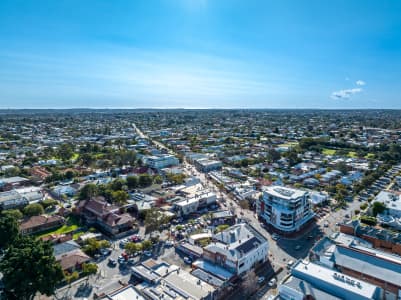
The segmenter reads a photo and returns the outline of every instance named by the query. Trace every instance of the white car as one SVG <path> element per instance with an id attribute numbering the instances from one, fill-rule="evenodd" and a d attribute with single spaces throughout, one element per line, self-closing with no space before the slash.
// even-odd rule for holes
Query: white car
<path id="1" fill-rule="evenodd" d="M 260 276 L 260 278 L 259 276 L 257 282 L 260 284 L 264 282 L 265 281 L 265 277 L 264 276 Z"/>
<path id="2" fill-rule="evenodd" d="M 287 263 L 287 268 L 291 268 L 293 266 L 294 262 L 295 261 L 291 260 Z"/>
<path id="3" fill-rule="evenodd" d="M 268 282 L 269 287 L 270 286 L 271 287 L 275 286 L 276 282 L 276 279 L 274 278 L 272 279 Z"/>

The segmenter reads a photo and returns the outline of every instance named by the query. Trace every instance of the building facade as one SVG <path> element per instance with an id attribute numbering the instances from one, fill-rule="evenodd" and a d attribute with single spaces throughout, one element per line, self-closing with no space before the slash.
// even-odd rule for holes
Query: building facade
<path id="1" fill-rule="evenodd" d="M 253 268 L 259 263 L 264 263 L 268 258 L 268 241 L 253 227 L 247 224 L 237 224 L 213 236 L 213 242 L 203 249 L 203 259 L 221 267 L 235 274 L 239 275 L 243 274 Z"/>
<path id="2" fill-rule="evenodd" d="M 179 160 L 175 156 L 168 154 L 164 154 L 166 155 L 154 156 L 147 156 L 145 160 L 146 165 L 150 167 L 151 168 L 160 170 L 161 169 L 168 167 L 175 166 L 179 164 Z"/>
<path id="3" fill-rule="evenodd" d="M 261 198 L 258 199 L 257 206 L 257 212 L 260 218 L 264 220 L 268 224 L 272 225 L 276 229 L 284 233 L 288 233 L 300 230 L 307 222 L 313 218 L 314 214 L 311 208 L 309 193 L 305 191 L 279 186 L 271 186 L 266 188 L 265 189 Z"/>

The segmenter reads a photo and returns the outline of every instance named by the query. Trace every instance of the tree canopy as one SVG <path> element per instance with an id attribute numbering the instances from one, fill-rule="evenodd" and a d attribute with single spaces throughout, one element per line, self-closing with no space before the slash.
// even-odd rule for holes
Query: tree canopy
<path id="1" fill-rule="evenodd" d="M 54 293 L 56 286 L 64 277 L 61 267 L 56 261 L 53 253 L 53 249 L 51 243 L 38 240 L 28 236 L 18 236 L 15 241 L 9 247 L 6 251 L 4 256 L 0 264 L 0 270 L 4 275 L 3 280 L 6 292 L 10 299 L 33 299 L 37 292 L 50 296 Z"/>
<path id="2" fill-rule="evenodd" d="M 17 219 L 12 215 L 10 214 L 6 214 L 2 213 L 0 216 L 0 247 L 2 248 L 7 246 L 17 237 L 18 233 L 19 232 Z"/>

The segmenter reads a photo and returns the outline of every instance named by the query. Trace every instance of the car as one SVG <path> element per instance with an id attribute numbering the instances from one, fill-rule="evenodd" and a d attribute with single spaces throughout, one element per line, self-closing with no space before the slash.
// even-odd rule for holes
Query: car
<path id="1" fill-rule="evenodd" d="M 165 246 L 168 247 L 172 247 L 174 244 L 174 242 L 170 240 L 168 240 L 165 242 Z"/>
<path id="2" fill-rule="evenodd" d="M 269 286 L 272 287 L 276 285 L 276 279 L 274 278 L 272 278 L 268 283 Z"/>
<path id="3" fill-rule="evenodd" d="M 350 216 L 351 215 L 347 214 L 346 213 L 345 218 L 350 218 Z"/>
<path id="4" fill-rule="evenodd" d="M 134 258 L 130 258 L 129 260 L 128 258 L 128 262 L 127 260 L 128 264 L 134 265 L 132 264 L 135 264 L 135 259 Z"/>
<path id="5" fill-rule="evenodd" d="M 115 266 L 117 263 L 115 259 L 110 258 L 108 261 L 108 264 L 112 266 Z"/>
<path id="6" fill-rule="evenodd" d="M 280 239 L 280 236 L 278 234 L 274 233 L 272 235 L 272 239 L 276 241 Z"/>
<path id="7" fill-rule="evenodd" d="M 152 252 L 148 250 L 146 250 L 142 253 L 146 256 L 151 257 L 152 256 Z"/>
<path id="8" fill-rule="evenodd" d="M 107 248 L 103 248 L 99 250 L 101 255 L 106 256 L 110 255 L 112 251 L 112 250 Z"/>
<path id="9" fill-rule="evenodd" d="M 287 263 L 287 267 L 288 269 L 292 267 L 294 263 L 294 262 L 295 261 L 291 260 Z"/>
<path id="10" fill-rule="evenodd" d="M 297 245 L 293 248 L 297 251 L 299 251 L 301 248 L 301 246 L 299 245 Z"/>
<path id="11" fill-rule="evenodd" d="M 191 264 L 192 263 L 192 259 L 188 257 L 184 257 L 184 262 L 187 264 Z"/>
<path id="12" fill-rule="evenodd" d="M 325 222 L 324 225 L 324 227 L 329 227 L 329 226 L 328 222 Z"/>
<path id="13" fill-rule="evenodd" d="M 311 240 L 315 237 L 313 235 L 308 235 L 307 240 Z"/>
<path id="14" fill-rule="evenodd" d="M 128 239 L 124 239 L 120 241 L 120 247 L 122 247 L 122 248 L 130 241 Z"/>
<path id="15" fill-rule="evenodd" d="M 257 282 L 260 284 L 264 282 L 265 281 L 265 277 L 264 276 L 260 276 L 260 278 L 259 276 Z"/>

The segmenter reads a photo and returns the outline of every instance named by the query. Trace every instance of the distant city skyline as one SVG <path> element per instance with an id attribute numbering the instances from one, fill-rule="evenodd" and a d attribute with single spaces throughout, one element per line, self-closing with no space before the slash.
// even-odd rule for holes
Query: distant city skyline
<path id="1" fill-rule="evenodd" d="M 305 108 L 316 109 L 371 108 L 400 109 L 401 39 L 401 1 L 275 1 L 201 0 L 97 1 L 91 0 L 49 1 L 13 1 L 5 0 L 0 2 L 0 108 L 263 108 Z"/>

